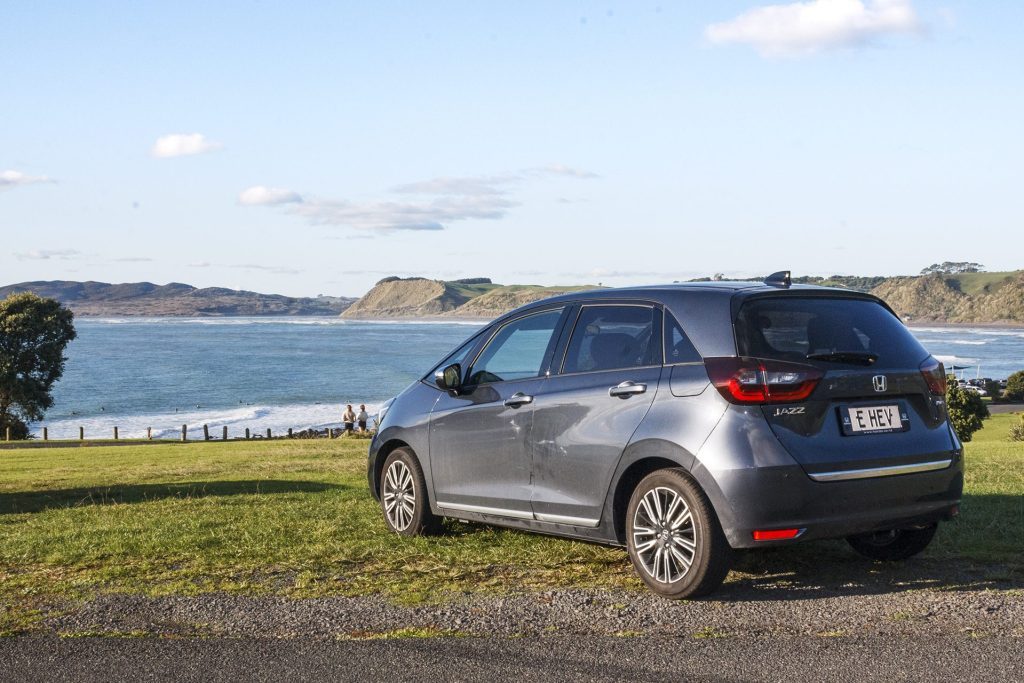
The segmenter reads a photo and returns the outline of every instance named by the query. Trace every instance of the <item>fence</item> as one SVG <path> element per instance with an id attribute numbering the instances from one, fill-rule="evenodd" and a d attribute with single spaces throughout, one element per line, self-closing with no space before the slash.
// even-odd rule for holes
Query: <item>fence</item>
<path id="1" fill-rule="evenodd" d="M 206 441 L 237 441 L 259 439 L 325 438 L 330 439 L 340 438 L 348 434 L 372 434 L 375 430 L 369 429 L 365 432 L 354 431 L 350 432 L 343 428 L 328 427 L 323 430 L 308 428 L 295 432 L 293 428 L 288 428 L 286 434 L 275 437 L 271 428 L 266 428 L 265 437 L 262 432 L 253 432 L 247 426 L 244 430 L 244 436 L 229 438 L 229 430 L 227 425 L 222 426 L 220 438 L 211 435 L 209 424 L 202 424 L 202 439 L 191 439 Z M 180 433 L 180 437 L 172 440 L 184 442 L 189 441 L 189 428 L 187 424 L 182 424 Z M 41 429 L 41 441 L 50 441 L 49 429 L 44 425 Z M 126 439 L 121 439 L 118 426 L 112 426 L 112 440 L 117 441 Z M 78 431 L 78 441 L 86 441 L 85 427 L 79 426 Z M 146 427 L 146 441 L 154 441 L 152 427 Z M 7 426 L 4 437 L 5 442 L 11 442 L 11 428 Z M 166 441 L 169 439 L 155 439 L 159 441 Z M 97 440 L 96 436 L 89 440 Z M 98 439 L 105 440 L 104 436 Z"/>

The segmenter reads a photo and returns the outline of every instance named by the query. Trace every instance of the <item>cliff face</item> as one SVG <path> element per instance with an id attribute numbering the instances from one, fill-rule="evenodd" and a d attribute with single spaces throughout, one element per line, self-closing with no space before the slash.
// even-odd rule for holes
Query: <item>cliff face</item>
<path id="1" fill-rule="evenodd" d="M 578 289 L 580 287 L 544 287 L 524 285 L 497 286 L 485 278 L 449 282 L 419 278 L 397 278 L 391 277 L 380 281 L 363 297 L 346 310 L 342 317 L 358 319 L 390 319 L 416 317 L 442 317 L 491 319 L 525 304 Z"/>
<path id="2" fill-rule="evenodd" d="M 81 316 L 143 316 L 160 317 L 167 316 L 200 317 L 212 316 L 311 315 L 333 316 L 343 312 L 355 299 L 340 297 L 298 298 L 219 288 L 198 288 L 179 283 L 160 285 L 146 282 L 138 283 L 112 284 L 98 282 L 38 281 L 0 287 L 0 299 L 12 293 L 28 291 L 59 301 Z"/>
<path id="3" fill-rule="evenodd" d="M 953 276 L 937 274 L 924 276 L 890 278 L 872 290 L 873 294 L 883 299 L 901 316 L 915 322 L 982 323 L 1024 323 L 1024 270 L 1010 273 L 982 273 Z"/>
<path id="4" fill-rule="evenodd" d="M 422 278 L 411 278 L 405 279 L 387 278 L 378 283 L 365 295 L 350 306 L 342 315 L 347 318 L 392 318 L 440 316 L 455 310 L 469 299 L 450 283 Z"/>

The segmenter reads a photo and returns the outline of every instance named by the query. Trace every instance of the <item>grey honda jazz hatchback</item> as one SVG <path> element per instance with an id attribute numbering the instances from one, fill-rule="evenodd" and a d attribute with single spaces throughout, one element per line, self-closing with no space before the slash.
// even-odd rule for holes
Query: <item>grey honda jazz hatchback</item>
<path id="1" fill-rule="evenodd" d="M 449 517 L 626 547 L 638 574 L 654 592 L 674 599 L 713 591 L 728 574 L 733 549 L 772 546 L 814 539 L 846 538 L 856 551 L 875 560 L 903 560 L 926 548 L 939 522 L 957 515 L 963 484 L 962 448 L 946 417 L 944 368 L 917 341 L 882 300 L 867 294 L 821 287 L 791 286 L 788 273 L 778 273 L 762 283 L 703 283 L 587 291 L 548 299 L 520 308 L 487 325 L 382 408 L 368 460 L 368 482 L 392 531 L 407 536 L 439 531 L 442 518 Z"/>

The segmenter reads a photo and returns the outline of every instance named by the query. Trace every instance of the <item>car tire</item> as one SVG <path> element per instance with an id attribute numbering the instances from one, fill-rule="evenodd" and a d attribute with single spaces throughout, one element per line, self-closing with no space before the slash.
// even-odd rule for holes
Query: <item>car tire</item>
<path id="1" fill-rule="evenodd" d="M 937 529 L 937 523 L 926 527 L 914 529 L 896 529 L 855 536 L 848 536 L 847 541 L 856 552 L 869 559 L 881 561 L 899 561 L 907 559 L 923 551 L 931 542 Z"/>
<path id="2" fill-rule="evenodd" d="M 432 513 L 426 493 L 426 486 L 422 469 L 414 453 L 409 448 L 396 448 L 386 459 L 381 474 L 380 502 L 386 525 L 393 531 L 401 535 L 410 537 L 438 533 L 441 528 L 441 519 Z"/>
<path id="3" fill-rule="evenodd" d="M 728 573 L 732 559 L 732 551 L 709 501 L 703 492 L 682 469 L 674 468 L 655 471 L 640 481 L 629 500 L 626 520 L 626 538 L 629 555 L 638 574 L 653 592 L 670 599 L 683 599 L 708 594 L 720 586 Z"/>

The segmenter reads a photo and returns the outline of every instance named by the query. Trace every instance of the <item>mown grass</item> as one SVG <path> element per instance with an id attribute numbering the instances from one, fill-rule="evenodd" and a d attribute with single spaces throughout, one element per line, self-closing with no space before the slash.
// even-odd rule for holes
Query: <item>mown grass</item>
<path id="1" fill-rule="evenodd" d="M 365 482 L 365 440 L 303 441 L 168 444 L 85 448 L 38 448 L 0 451 L 0 633 L 20 631 L 39 618 L 39 607 L 58 599 L 84 599 L 103 591 L 163 595 L 220 591 L 295 596 L 382 594 L 402 603 L 433 602 L 461 592 L 528 591 L 568 586 L 640 588 L 623 550 L 489 527 L 449 523 L 445 536 L 405 540 L 387 532 Z M 944 526 L 925 556 L 939 565 L 967 563 L 987 567 L 991 577 L 1018 580 L 1024 567 L 1024 444 L 1005 440 L 1016 415 L 996 415 L 968 446 L 966 490 L 960 521 Z M 812 544 L 757 556 L 775 559 L 741 561 L 731 580 L 776 572 L 781 586 L 793 581 L 789 568 L 804 566 L 821 576 L 823 555 L 847 564 L 858 561 L 843 544 Z"/>

